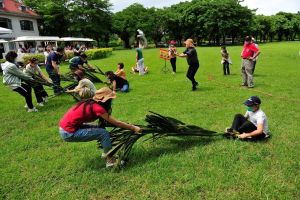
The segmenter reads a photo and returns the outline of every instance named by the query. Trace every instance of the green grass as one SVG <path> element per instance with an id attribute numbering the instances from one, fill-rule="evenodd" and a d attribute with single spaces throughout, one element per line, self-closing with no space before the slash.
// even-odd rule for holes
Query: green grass
<path id="1" fill-rule="evenodd" d="M 150 69 L 150 73 L 143 77 L 128 73 L 135 62 L 135 50 L 114 51 L 112 57 L 90 62 L 99 66 L 104 70 L 115 70 L 117 62 L 124 62 L 130 84 L 131 90 L 128 94 L 119 94 L 113 105 L 113 115 L 121 120 L 138 124 L 144 123 L 143 119 L 149 110 L 177 118 L 185 122 L 220 132 L 230 125 L 234 114 L 246 112 L 242 102 L 250 96 L 257 95 L 262 98 L 262 108 L 267 115 L 272 136 L 272 140 L 257 143 L 228 140 L 221 138 L 174 138 L 162 139 L 154 143 L 150 141 L 137 143 L 134 147 L 128 164 L 124 170 L 107 170 L 103 161 L 100 157 L 101 152 L 96 148 L 96 142 L 82 143 L 66 143 L 61 140 L 58 133 L 58 122 L 63 115 L 75 102 L 70 96 L 64 95 L 53 99 L 37 113 L 26 113 L 24 107 L 24 99 L 1 84 L 0 89 L 1 118 L 0 149 L 0 199 L 152 199 L 187 199 L 299 199 L 300 193 L 299 173 L 300 95 L 300 42 L 260 44 L 262 53 L 258 61 L 254 80 L 255 89 L 247 89 L 239 87 L 241 82 L 240 69 L 241 60 L 239 56 L 242 46 L 228 47 L 233 63 L 231 67 L 232 75 L 223 77 L 220 61 L 220 49 L 216 47 L 197 48 L 200 65 L 196 78 L 200 84 L 200 90 L 191 92 L 191 85 L 185 76 L 187 65 L 185 59 L 178 58 L 177 67 L 179 72 L 175 75 L 160 73 L 165 61 L 159 59 L 159 49 L 144 50 L 145 63 Z M 67 66 L 62 66 L 62 70 L 67 71 Z"/>

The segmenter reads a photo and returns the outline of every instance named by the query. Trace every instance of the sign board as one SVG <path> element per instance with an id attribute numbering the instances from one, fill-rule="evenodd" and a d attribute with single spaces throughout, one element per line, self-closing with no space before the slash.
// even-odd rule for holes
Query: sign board
<path id="1" fill-rule="evenodd" d="M 161 58 L 165 60 L 170 60 L 169 53 L 167 49 L 160 49 L 160 58 Z"/>

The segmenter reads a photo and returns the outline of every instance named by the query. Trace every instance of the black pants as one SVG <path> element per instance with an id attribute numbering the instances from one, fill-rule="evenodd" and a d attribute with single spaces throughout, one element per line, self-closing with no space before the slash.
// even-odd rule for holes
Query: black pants
<path id="1" fill-rule="evenodd" d="M 230 75 L 229 62 L 228 61 L 224 61 L 223 64 L 223 69 L 224 75 Z"/>
<path id="2" fill-rule="evenodd" d="M 175 58 L 171 58 L 170 61 L 173 71 L 174 72 L 176 73 L 176 56 Z"/>
<path id="3" fill-rule="evenodd" d="M 194 77 L 195 77 L 195 75 L 199 67 L 199 63 L 191 65 L 190 64 L 186 75 L 186 76 L 192 83 L 193 87 L 197 85 L 197 83 Z"/>
<path id="4" fill-rule="evenodd" d="M 42 84 L 38 84 L 37 86 L 33 87 L 35 93 L 36 99 L 38 103 L 42 103 L 43 101 L 43 97 L 48 97 L 48 95 L 46 91 L 44 89 Z"/>
<path id="5" fill-rule="evenodd" d="M 57 94 L 61 92 L 60 79 L 60 75 L 57 74 L 57 72 L 56 74 L 54 70 L 50 71 L 47 71 L 48 74 L 51 80 L 52 80 L 54 93 Z"/>
<path id="6" fill-rule="evenodd" d="M 254 131 L 258 129 L 257 128 L 253 123 L 249 121 L 241 114 L 236 114 L 233 121 L 231 128 L 234 130 L 238 131 L 240 134 L 245 133 L 249 133 Z M 262 139 L 265 138 L 265 134 L 261 134 L 259 135 L 251 138 L 254 140 L 258 139 Z"/>
<path id="7" fill-rule="evenodd" d="M 31 87 L 28 85 L 23 83 L 22 82 L 21 87 L 19 87 L 13 90 L 13 91 L 17 92 L 25 98 L 27 105 L 29 109 L 33 109 L 32 97 L 31 92 Z"/>

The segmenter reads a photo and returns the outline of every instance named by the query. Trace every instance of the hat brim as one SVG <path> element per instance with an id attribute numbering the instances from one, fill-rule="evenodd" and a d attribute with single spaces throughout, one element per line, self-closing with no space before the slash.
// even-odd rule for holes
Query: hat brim
<path id="1" fill-rule="evenodd" d="M 100 94 L 96 92 L 96 93 L 93 98 L 93 100 L 97 101 L 98 103 L 99 101 L 104 103 L 105 102 L 110 99 L 114 99 L 116 98 L 116 94 L 113 92 L 112 92 L 108 94 Z"/>

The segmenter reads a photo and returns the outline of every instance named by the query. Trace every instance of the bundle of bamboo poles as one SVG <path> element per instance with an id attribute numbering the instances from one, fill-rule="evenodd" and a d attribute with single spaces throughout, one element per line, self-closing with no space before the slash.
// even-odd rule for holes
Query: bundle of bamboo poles
<path id="1" fill-rule="evenodd" d="M 118 163 L 120 166 L 123 162 L 120 161 L 128 161 L 129 156 L 133 146 L 139 139 L 147 135 L 151 137 L 146 138 L 155 140 L 157 139 L 172 136 L 179 137 L 194 136 L 203 137 L 220 136 L 220 134 L 194 125 L 188 125 L 174 118 L 164 116 L 150 111 L 151 114 L 146 115 L 145 121 L 147 122 L 147 126 L 140 126 L 142 129 L 142 133 L 138 134 L 132 132 L 132 131 L 119 128 L 115 128 L 110 131 L 110 135 L 112 143 L 112 149 L 105 156 L 113 156 L 117 158 L 119 162 Z M 100 141 L 98 141 L 98 147 L 102 148 Z"/>

